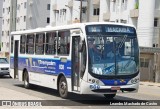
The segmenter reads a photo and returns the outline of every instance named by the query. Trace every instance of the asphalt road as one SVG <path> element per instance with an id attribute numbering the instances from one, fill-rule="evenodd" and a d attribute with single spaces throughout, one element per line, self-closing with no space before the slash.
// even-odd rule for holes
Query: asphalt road
<path id="1" fill-rule="evenodd" d="M 85 108 L 98 109 L 96 108 L 104 109 L 108 108 L 110 109 L 114 108 L 125 109 L 135 109 L 139 108 L 146 109 L 159 109 L 159 106 L 111 106 L 111 102 L 101 95 L 84 95 L 70 94 L 70 98 L 68 100 L 64 100 L 60 97 L 59 96 L 58 92 L 55 90 L 43 87 L 38 86 L 34 86 L 30 89 L 25 89 L 23 86 L 23 82 L 18 81 L 8 77 L 9 76 L 4 76 L 6 77 L 0 78 L 0 87 L 7 88 L 5 89 L 13 90 L 17 92 L 19 92 L 38 98 L 42 100 L 52 100 L 50 101 L 46 101 L 47 105 L 52 105 L 53 103 L 56 105 L 65 107 L 70 108 L 75 108 L 75 107 L 79 109 L 87 109 Z M 112 102 L 115 103 L 133 100 L 142 100 L 145 102 L 151 100 L 160 100 L 160 87 L 154 86 L 152 86 L 140 85 L 139 92 L 137 93 L 133 93 L 117 94 L 117 95 L 113 100 Z M 22 100 L 20 96 L 18 100 Z M 1 100 L 1 95 L 0 98 Z"/>

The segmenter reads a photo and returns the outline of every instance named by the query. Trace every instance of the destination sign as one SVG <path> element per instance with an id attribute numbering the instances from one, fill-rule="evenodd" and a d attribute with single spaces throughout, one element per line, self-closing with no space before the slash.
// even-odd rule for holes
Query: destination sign
<path id="1" fill-rule="evenodd" d="M 102 30 L 101 26 L 95 26 L 97 25 L 93 26 L 89 26 L 88 28 L 88 32 L 102 32 Z"/>
<path id="2" fill-rule="evenodd" d="M 89 25 L 87 26 L 86 27 L 86 34 L 89 35 L 125 35 L 132 36 L 136 36 L 136 32 L 135 28 L 129 26 L 117 25 Z"/>
<path id="3" fill-rule="evenodd" d="M 115 27 L 117 26 L 112 27 L 108 26 L 109 27 L 105 27 L 105 32 L 112 32 L 125 33 L 134 33 L 133 28 L 129 27 Z"/>

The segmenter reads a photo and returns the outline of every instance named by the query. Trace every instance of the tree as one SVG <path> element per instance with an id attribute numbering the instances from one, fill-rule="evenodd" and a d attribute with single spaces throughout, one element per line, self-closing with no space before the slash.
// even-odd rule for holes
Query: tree
<path id="1" fill-rule="evenodd" d="M 135 4 L 135 9 L 139 9 L 139 0 L 137 0 Z"/>

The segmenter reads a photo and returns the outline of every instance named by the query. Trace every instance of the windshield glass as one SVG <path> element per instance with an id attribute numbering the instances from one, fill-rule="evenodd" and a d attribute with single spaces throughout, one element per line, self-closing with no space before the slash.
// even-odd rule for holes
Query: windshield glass
<path id="1" fill-rule="evenodd" d="M 0 63 L 5 64 L 9 63 L 8 62 L 6 58 L 0 58 Z"/>
<path id="2" fill-rule="evenodd" d="M 139 53 L 137 37 L 135 36 L 129 36 L 127 33 L 126 35 L 124 34 L 119 35 L 115 34 L 111 35 L 105 35 L 102 30 L 100 33 L 92 35 L 93 34 L 88 34 L 87 37 L 88 46 L 88 50 L 89 56 L 88 54 L 89 60 L 89 72 L 91 72 L 98 75 L 106 75 L 104 76 L 111 75 L 128 75 L 132 74 L 137 73 L 139 65 Z"/>

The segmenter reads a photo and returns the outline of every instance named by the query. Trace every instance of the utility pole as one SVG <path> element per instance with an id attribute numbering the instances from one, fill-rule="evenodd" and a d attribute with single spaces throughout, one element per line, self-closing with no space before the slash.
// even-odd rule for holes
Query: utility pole
<path id="1" fill-rule="evenodd" d="M 80 23 L 82 23 L 82 0 L 80 0 Z"/>

